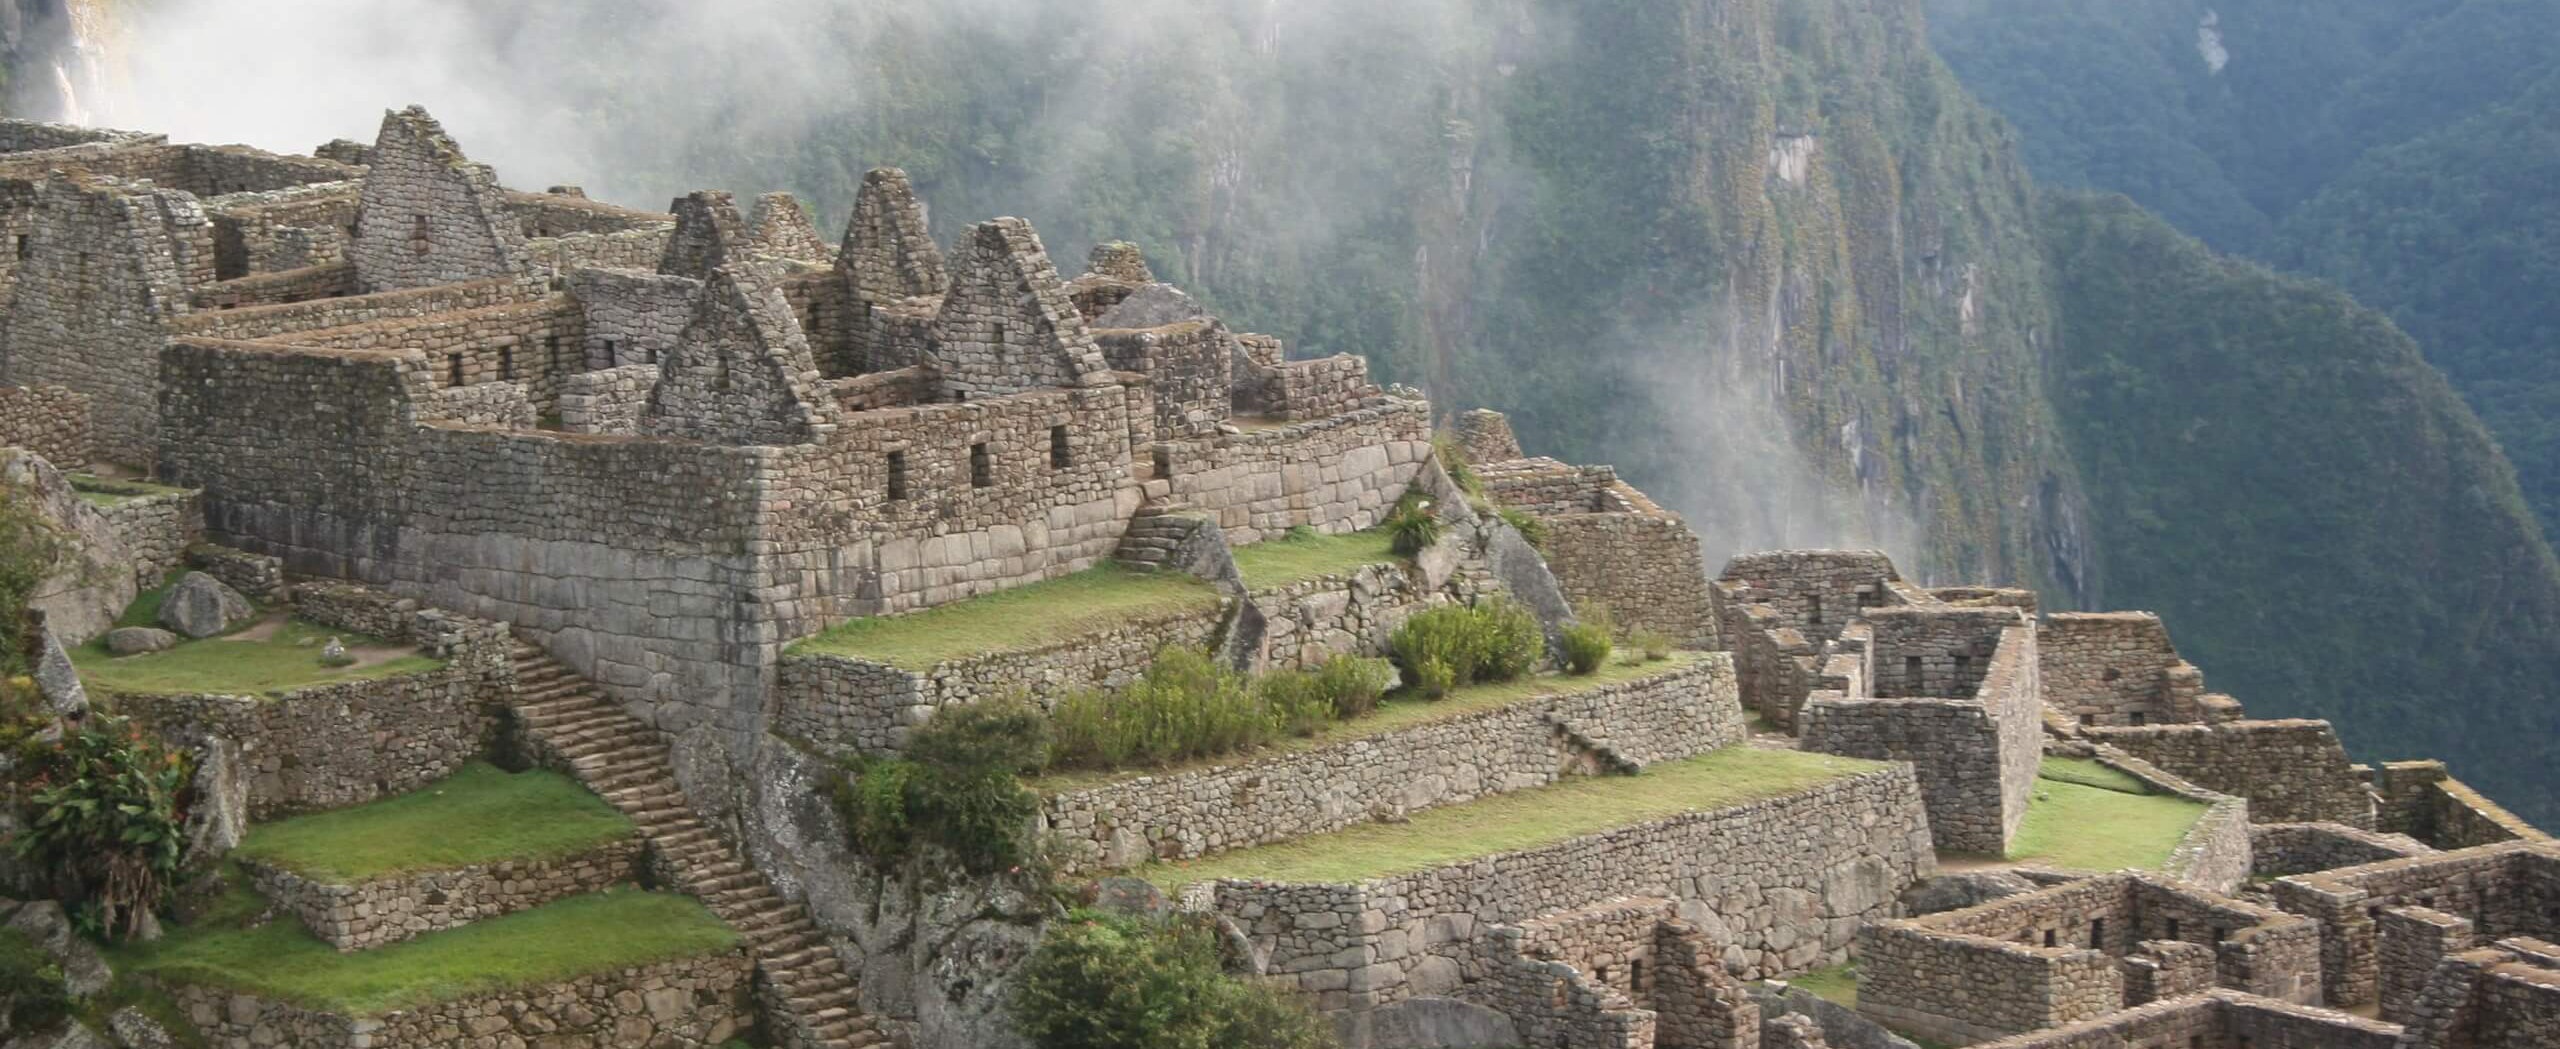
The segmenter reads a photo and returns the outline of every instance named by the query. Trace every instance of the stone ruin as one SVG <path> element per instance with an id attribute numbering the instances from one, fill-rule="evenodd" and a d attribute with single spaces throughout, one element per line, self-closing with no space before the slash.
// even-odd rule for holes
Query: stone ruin
<path id="1" fill-rule="evenodd" d="M 359 951 L 639 876 L 694 894 L 746 939 L 738 954 L 556 989 L 618 1033 L 702 1046 L 756 1023 L 789 1047 L 1004 1045 L 1001 959 L 1019 957 L 1038 918 L 904 914 L 861 895 L 833 813 L 813 806 L 825 754 L 890 752 L 950 703 L 1126 679 L 1166 643 L 1207 645 L 1235 667 L 1308 667 L 1335 653 L 1377 654 L 1395 622 L 1431 605 L 1505 593 L 1555 629 L 1582 612 L 1669 637 L 1690 654 L 1632 681 L 1352 740 L 1048 792 L 1039 819 L 1079 874 L 1210 857 L 1729 750 L 1794 749 L 1872 761 L 1819 786 L 1347 884 L 1235 878 L 1185 886 L 1170 903 L 1217 919 L 1250 974 L 1305 994 L 1355 1046 L 1908 1046 L 1886 1028 L 2013 1048 L 2353 1046 L 2476 1049 L 2560 1045 L 2560 852 L 2432 761 L 2356 765 L 2326 722 L 2256 719 L 2205 685 L 2149 613 L 2048 611 L 2014 587 L 1916 585 L 1876 551 L 1782 551 L 1739 556 L 1710 579 L 1694 532 L 1608 468 L 1528 456 L 1498 412 L 1459 413 L 1436 448 L 1431 404 L 1373 381 L 1359 356 L 1292 357 L 1279 338 L 1234 330 L 1115 241 L 1067 278 L 1026 221 L 1002 217 L 934 232 L 916 185 L 893 169 L 868 174 L 832 245 L 794 198 L 694 191 L 656 212 L 505 186 L 422 109 L 387 112 L 374 140 L 293 156 L 130 133 L 0 121 L 0 443 L 100 568 L 47 596 L 56 647 L 88 641 L 136 588 L 185 567 L 345 632 L 412 641 L 447 660 L 439 670 L 252 701 L 221 695 L 107 697 L 234 769 L 237 824 L 413 791 L 497 750 L 574 774 L 635 820 L 636 837 L 548 866 L 333 886 L 262 868 L 256 885 L 333 945 Z M 1209 579 L 1219 602 L 1065 643 L 907 667 L 790 647 L 839 622 L 945 607 L 1109 562 Z M 1939 856 L 1992 863 L 2013 845 L 2046 755 L 2087 758 L 2204 809 L 2162 869 L 1940 875 Z M 552 1045 L 618 1044 L 605 1034 L 544 1032 L 505 996 L 452 1003 L 389 1025 L 182 994 L 214 1044 L 462 1046 L 461 1027 Z M 1267 588 L 1248 585 L 1232 550 L 1302 529 L 1338 534 L 1374 527 L 1408 494 L 1427 499 L 1451 533 L 1412 561 Z M 1756 984 L 1856 960 L 1860 1009 Z M 161 482 L 92 507 L 71 492 L 118 472 Z M 1913 902 L 1984 885 L 2009 894 L 1930 914 Z M 628 1004 L 680 992 L 708 1005 L 691 1016 Z"/>

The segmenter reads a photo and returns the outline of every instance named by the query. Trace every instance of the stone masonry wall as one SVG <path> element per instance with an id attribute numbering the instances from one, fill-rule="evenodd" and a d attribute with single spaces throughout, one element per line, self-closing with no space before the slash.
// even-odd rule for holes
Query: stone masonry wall
<path id="1" fill-rule="evenodd" d="M 1146 374 L 1153 388 L 1156 432 L 1167 437 L 1208 435 L 1231 416 L 1234 400 L 1231 364 L 1231 340 L 1222 324 L 1212 319 L 1179 322 L 1156 328 L 1097 330 L 1094 337 L 1108 365 L 1115 370 Z"/>
<path id="2" fill-rule="evenodd" d="M 635 364 L 565 375 L 561 380 L 559 400 L 560 431 L 566 432 L 632 436 L 638 433 L 639 420 L 658 375 L 656 364 Z"/>
<path id="3" fill-rule="evenodd" d="M 337 261 L 325 261 L 311 265 L 250 274 L 201 286 L 190 292 L 190 302 L 197 311 L 227 311 L 269 305 L 291 304 L 354 294 L 359 290 L 353 265 Z"/>
<path id="4" fill-rule="evenodd" d="M 1109 369 L 1035 231 L 1020 218 L 999 218 L 972 226 L 953 249 L 949 290 L 933 325 L 944 385 L 957 398 L 982 398 L 1050 387 L 1073 387 L 1100 380 Z"/>
<path id="5" fill-rule="evenodd" d="M 2002 855 L 2024 813 L 2041 757 L 2042 732 L 2031 626 L 2011 626 L 2003 635 L 1980 680 L 1978 699 L 1870 699 L 1817 692 L 1801 713 L 1800 733 L 1803 749 L 1872 759 L 1915 762 L 1928 803 L 1931 829 L 1940 849 Z"/>
<path id="6" fill-rule="evenodd" d="M 264 1049 L 281 1044 L 298 1049 L 450 1049 L 458 1045 L 520 1045 L 556 1049 L 626 1049 L 637 1046 L 713 1049 L 753 1025 L 752 964 L 742 953 L 731 952 L 601 973 L 545 986 L 436 1003 L 374 1017 L 349 1017 L 204 986 L 170 985 L 167 990 L 212 1049 Z"/>
<path id="7" fill-rule="evenodd" d="M 295 333 L 347 327 L 394 318 L 416 318 L 547 298 L 551 292 L 542 284 L 509 278 L 500 278 L 360 295 L 192 313 L 172 323 L 174 334 L 219 340 L 244 341 L 264 340 Z"/>
<path id="8" fill-rule="evenodd" d="M 2201 673 L 2178 656 L 2159 617 L 2148 612 L 2062 613 L 2048 615 L 2039 629 L 2039 648 L 2048 705 L 2080 724 L 2111 726 L 2201 721 L 2196 701 L 2201 691 Z"/>
<path id="9" fill-rule="evenodd" d="M 2092 740 L 2116 747 L 2213 790 L 2249 799 L 2254 820 L 2271 823 L 2334 822 L 2365 829 L 2375 826 L 2374 797 L 2362 784 L 2329 722 L 2310 719 L 2137 727 L 2097 727 L 2086 730 Z"/>
<path id="10" fill-rule="evenodd" d="M 1707 592 L 1698 538 L 1678 515 L 1631 513 L 1574 514 L 1541 518 L 1548 531 L 1542 551 L 1561 588 L 1578 610 L 1604 605 L 1620 627 L 1659 630 L 1685 646 L 1710 647 L 1717 641 L 1716 627 Z"/>
<path id="11" fill-rule="evenodd" d="M 1369 381 L 1366 358 L 1345 354 L 1322 358 L 1280 362 L 1258 378 L 1255 388 L 1263 398 L 1255 407 L 1268 416 L 1291 421 L 1326 418 L 1356 409 L 1378 395 L 1378 388 Z"/>
<path id="12" fill-rule="evenodd" d="M 2469 920 L 2423 907 L 2386 908 L 2377 918 L 2378 1013 L 2385 1021 L 2405 1023 L 2410 1020 L 2439 965 L 2448 956 L 2478 947 L 2475 927 Z"/>
<path id="13" fill-rule="evenodd" d="M 2282 878 L 2273 884 L 2274 897 L 2283 909 L 2320 920 L 2323 940 L 2322 969 L 2327 1003 L 2340 1008 L 2376 1002 L 2379 986 L 2378 923 L 2385 910 L 2415 905 L 2472 920 L 2482 939 L 2560 933 L 2560 845 L 2544 842 L 2516 842 L 2412 857 Z M 2543 892 L 2531 891 L 2538 870 Z"/>
<path id="14" fill-rule="evenodd" d="M 1688 757 L 1742 741 L 1746 736 L 1727 658 L 1707 656 L 1646 679 L 1541 697 L 1397 731 L 1331 741 L 1322 746 L 1254 760 L 1173 773 L 1136 777 L 1047 796 L 1043 820 L 1086 862 L 1114 868 L 1155 859 L 1186 859 L 1235 848 L 1285 841 L 1447 804 L 1548 784 L 1570 775 L 1588 775 Z"/>
<path id="15" fill-rule="evenodd" d="M 386 113 L 364 178 L 357 233 L 347 252 L 367 290 L 414 288 L 519 274 L 527 270 L 526 239 L 489 166 L 469 161 L 436 120 L 414 105 L 407 110 Z"/>
<path id="16" fill-rule="evenodd" d="M 1728 966 L 1746 979 L 1797 972 L 1843 959 L 1860 922 L 1890 915 L 1898 891 L 1934 867 L 1915 780 L 1905 766 L 1862 773 L 1790 795 L 1645 823 L 1552 845 L 1355 884 L 1298 884 L 1231 880 L 1185 888 L 1184 905 L 1212 910 L 1238 921 L 1276 984 L 1308 993 L 1327 1011 L 1362 1010 L 1416 996 L 1446 995 L 1493 975 L 1485 937 L 1491 928 L 1633 894 L 1696 902 L 1721 925 Z"/>
<path id="17" fill-rule="evenodd" d="M 1305 525 L 1330 533 L 1364 529 L 1382 520 L 1418 474 L 1430 453 L 1428 407 L 1420 403 L 1391 400 L 1328 418 L 1242 434 L 1160 443 L 1158 477 L 1168 481 L 1172 498 L 1216 515 L 1232 546 L 1280 536 L 1293 526 Z"/>
<path id="18" fill-rule="evenodd" d="M 570 273 L 567 278 L 569 295 L 583 312 L 586 341 L 583 347 L 587 369 L 604 369 L 643 364 L 655 365 L 672 351 L 690 318 L 704 282 L 688 277 L 603 269 L 582 269 Z"/>
<path id="19" fill-rule="evenodd" d="M 2546 840 L 2550 836 L 2454 778 L 2441 761 L 2388 762 L 2366 775 L 2367 782 L 2379 794 L 2378 829 L 2392 833 L 2405 834 L 2441 849 L 2455 849 L 2520 840 Z"/>
<path id="20" fill-rule="evenodd" d="M 417 318 L 403 317 L 299 333 L 291 337 L 294 344 L 307 347 L 383 351 L 413 350 L 426 354 L 436 386 L 450 388 L 505 382 L 522 386 L 532 402 L 545 411 L 554 408 L 564 376 L 584 369 L 584 314 L 566 297 L 556 296 L 528 302 L 508 303 Z"/>
<path id="21" fill-rule="evenodd" d="M 2426 854 L 2436 851 L 2405 835 L 2385 835 L 2340 824 L 2317 823 L 2259 824 L 2249 828 L 2254 875 L 2270 877 L 2316 872 Z"/>
<path id="22" fill-rule="evenodd" d="M 279 866 L 245 860 L 243 866 L 256 890 L 297 916 L 313 934 L 342 952 L 365 950 L 539 906 L 552 901 L 638 880 L 645 846 L 638 838 L 623 838 L 569 856 L 538 860 L 514 860 L 450 869 L 401 873 L 352 883 L 325 882 Z"/>
<path id="23" fill-rule="evenodd" d="M 44 458 L 59 470 L 76 470 L 86 465 L 90 457 L 89 397 L 60 385 L 24 386 L 0 385 L 0 447 L 22 447 Z"/>
<path id="24" fill-rule="evenodd" d="M 156 589 L 171 571 L 186 564 L 187 549 L 202 538 L 204 522 L 201 492 L 185 491 L 135 496 L 97 507 L 99 513 L 122 541 L 139 585 L 145 589 Z"/>
<path id="25" fill-rule="evenodd" d="M 2152 1003 L 2100 1018 L 2036 1033 L 1979 1043 L 1977 1049 L 2218 1049 L 2397 1049 L 2401 1030 L 2396 1026 L 2332 1011 L 2260 998 L 2225 989 L 2199 995 Z"/>

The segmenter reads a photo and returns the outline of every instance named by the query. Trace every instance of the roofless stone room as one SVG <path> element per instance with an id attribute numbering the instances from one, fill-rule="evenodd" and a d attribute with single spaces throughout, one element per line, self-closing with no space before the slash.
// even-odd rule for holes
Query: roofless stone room
<path id="1" fill-rule="evenodd" d="M 1980 1 L 1694 0 L 1610 13 L 1542 0 L 1084 9 L 1067 0 L 912 6 L 790 1 L 305 6 L 280 0 L 0 0 L 0 786 L 0 1049 L 2553 1049 L 2560 1046 L 2560 847 L 2559 724 L 2513 690 L 2548 662 L 2560 586 L 2505 414 L 2472 415 L 2429 326 L 2253 261 L 2258 241 L 2190 240 L 2126 199 L 2037 180 L 2051 127 L 1973 100 Z M 2231 12 L 2168 25 L 2217 86 L 2195 122 L 2250 104 L 2280 14 Z M 2046 98 L 2060 107 L 2117 73 L 2093 58 Z M 2391 27 L 2358 38 L 2418 68 Z"/>

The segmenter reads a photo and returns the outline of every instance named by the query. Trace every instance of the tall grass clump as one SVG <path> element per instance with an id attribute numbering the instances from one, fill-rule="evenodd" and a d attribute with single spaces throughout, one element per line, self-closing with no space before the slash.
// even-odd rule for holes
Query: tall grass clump
<path id="1" fill-rule="evenodd" d="M 1419 613 L 1407 619 L 1391 637 L 1390 648 L 1406 684 L 1427 698 L 1439 698 L 1451 689 L 1471 684 L 1512 680 L 1533 671 L 1546 657 L 1545 634 L 1533 614 L 1516 603 L 1494 597 L 1470 606 L 1446 606 Z"/>

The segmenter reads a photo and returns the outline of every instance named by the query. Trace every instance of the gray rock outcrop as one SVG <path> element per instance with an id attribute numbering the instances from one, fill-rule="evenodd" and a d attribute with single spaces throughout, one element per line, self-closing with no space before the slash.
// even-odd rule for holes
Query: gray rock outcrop
<path id="1" fill-rule="evenodd" d="M 1905 916 L 1916 917 L 1971 907 L 1994 900 L 2034 891 L 2038 886 L 2016 874 L 2006 871 L 1978 871 L 1943 874 L 1914 884 L 1902 892 L 1899 901 Z"/>
<path id="2" fill-rule="evenodd" d="M 38 689 L 52 714 L 58 717 L 75 717 L 85 713 L 89 706 L 85 689 L 66 651 L 51 629 L 40 630 L 33 676 Z"/>
<path id="3" fill-rule="evenodd" d="M 0 448 L 0 484 L 31 494 L 31 506 L 67 540 L 67 555 L 38 587 L 29 607 L 45 613 L 48 625 L 70 645 L 80 645 L 108 630 L 138 593 L 130 556 L 120 536 L 97 510 L 79 498 L 65 477 L 44 459 L 26 450 Z"/>
<path id="4" fill-rule="evenodd" d="M 59 903 L 48 900 L 24 904 L 9 920 L 6 927 L 20 932 L 61 966 L 67 991 L 74 997 L 87 997 L 104 991 L 112 981 L 112 972 L 97 950 L 76 933 Z"/>
<path id="5" fill-rule="evenodd" d="M 255 609 L 243 595 L 210 575 L 200 572 L 189 572 L 171 587 L 159 612 L 158 621 L 177 633 L 192 638 L 204 638 L 227 632 L 255 616 Z"/>
<path id="6" fill-rule="evenodd" d="M 1092 326 L 1109 329 L 1140 329 L 1153 328 L 1207 316 L 1207 311 L 1195 300 L 1171 284 L 1158 282 L 1141 286 L 1119 303 L 1099 316 Z"/>
<path id="7" fill-rule="evenodd" d="M 104 638 L 104 646 L 113 655 L 124 656 L 163 651 L 172 647 L 178 642 L 177 635 L 169 631 L 151 627 L 124 627 L 109 631 Z"/>

